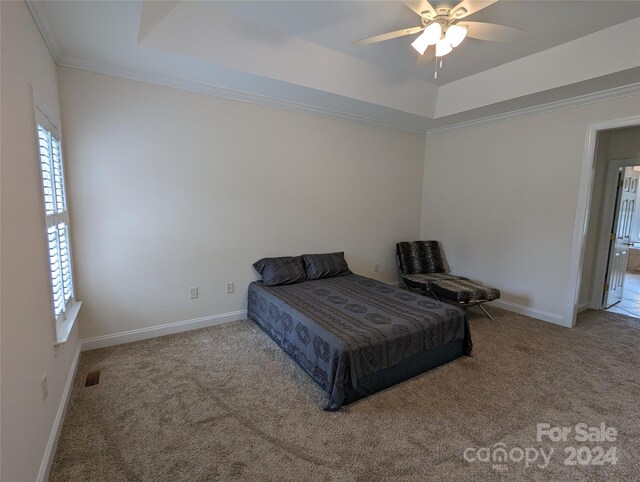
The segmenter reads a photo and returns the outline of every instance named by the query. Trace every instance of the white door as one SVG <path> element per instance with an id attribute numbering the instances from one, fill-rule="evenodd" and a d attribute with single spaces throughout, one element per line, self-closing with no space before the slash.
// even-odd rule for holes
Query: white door
<path id="1" fill-rule="evenodd" d="M 618 188 L 616 198 L 616 207 L 612 229 L 603 301 L 603 307 L 607 308 L 621 301 L 623 294 L 624 279 L 627 263 L 633 217 L 640 173 L 629 167 L 620 171 L 618 179 Z"/>

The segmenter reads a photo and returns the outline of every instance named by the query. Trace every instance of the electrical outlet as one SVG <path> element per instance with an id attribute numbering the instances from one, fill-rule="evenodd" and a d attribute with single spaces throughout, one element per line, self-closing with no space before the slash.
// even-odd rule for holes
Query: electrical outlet
<path id="1" fill-rule="evenodd" d="M 197 286 L 195 287 L 190 287 L 189 290 L 189 299 L 194 300 L 192 299 L 197 299 L 199 295 L 198 292 L 198 288 Z"/>
<path id="2" fill-rule="evenodd" d="M 378 264 L 380 263 L 375 263 L 373 267 L 373 271 L 375 272 L 379 272 L 380 265 Z"/>
<path id="3" fill-rule="evenodd" d="M 226 285 L 226 294 L 230 294 L 234 293 L 234 283 L 232 282 L 227 282 Z"/>
<path id="4" fill-rule="evenodd" d="M 45 372 L 41 380 L 41 385 L 43 402 L 47 399 L 48 395 L 48 391 L 47 376 Z"/>

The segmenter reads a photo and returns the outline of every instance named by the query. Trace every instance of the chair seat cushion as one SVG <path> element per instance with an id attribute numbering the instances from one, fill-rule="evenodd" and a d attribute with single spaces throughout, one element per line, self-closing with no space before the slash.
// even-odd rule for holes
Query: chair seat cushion
<path id="1" fill-rule="evenodd" d="M 457 279 L 442 279 L 432 283 L 431 290 L 439 296 L 462 303 L 472 303 L 484 301 L 490 301 L 501 298 L 499 289 L 485 287 L 467 279 Z"/>
<path id="2" fill-rule="evenodd" d="M 456 280 L 468 280 L 468 278 L 453 275 L 445 273 L 427 273 L 423 274 L 407 274 L 403 275 L 403 280 L 408 287 L 413 288 L 420 289 L 431 292 L 433 283 L 437 281 Z"/>

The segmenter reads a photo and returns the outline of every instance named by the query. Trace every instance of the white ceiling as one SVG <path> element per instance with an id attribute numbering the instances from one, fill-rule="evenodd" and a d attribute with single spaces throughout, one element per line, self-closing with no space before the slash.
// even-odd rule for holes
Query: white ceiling
<path id="1" fill-rule="evenodd" d="M 416 66 L 417 53 L 409 46 L 415 35 L 360 47 L 351 46 L 352 40 L 419 24 L 419 18 L 400 1 L 356 1 L 112 2 L 108 1 L 78 2 L 54 1 L 29 1 L 34 16 L 58 64 L 261 103 L 329 113 L 419 131 L 600 92 L 640 85 L 640 1 L 500 1 L 466 19 L 520 27 L 524 33 L 514 42 L 507 44 L 467 39 L 447 57 L 437 82 L 433 79 L 433 64 Z"/>

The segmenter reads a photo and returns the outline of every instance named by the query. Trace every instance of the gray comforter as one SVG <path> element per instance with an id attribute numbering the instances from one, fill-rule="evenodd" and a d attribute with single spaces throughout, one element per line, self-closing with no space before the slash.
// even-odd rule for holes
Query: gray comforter
<path id="1" fill-rule="evenodd" d="M 336 410 L 344 403 L 346 390 L 357 385 L 362 378 L 398 364 L 415 355 L 457 340 L 464 340 L 464 353 L 469 354 L 472 346 L 465 312 L 459 308 L 361 276 L 354 274 L 294 284 L 268 287 L 258 280 L 250 284 L 248 298 L 248 315 L 288 353 L 325 391 L 327 398 L 326 410 Z"/>

